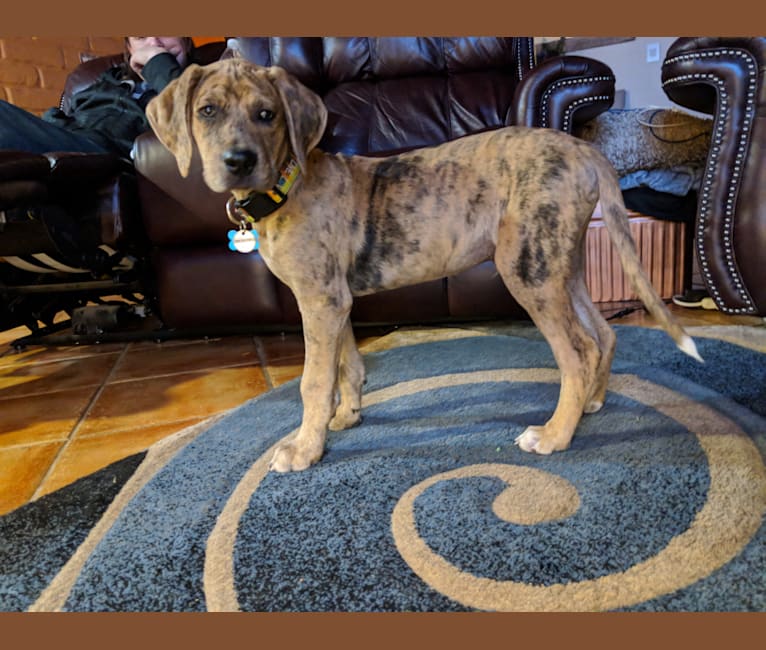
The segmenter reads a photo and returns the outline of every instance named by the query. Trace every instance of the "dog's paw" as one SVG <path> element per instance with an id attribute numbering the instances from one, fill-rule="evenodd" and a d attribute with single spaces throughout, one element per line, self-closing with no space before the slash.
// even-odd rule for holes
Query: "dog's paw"
<path id="1" fill-rule="evenodd" d="M 602 408 L 604 404 L 604 400 L 593 399 L 586 403 L 583 409 L 583 413 L 588 414 L 596 413 Z"/>
<path id="2" fill-rule="evenodd" d="M 329 423 L 329 429 L 333 431 L 341 431 L 353 427 L 362 421 L 362 418 L 360 410 L 354 409 L 347 411 L 342 411 L 339 409 Z"/>
<path id="3" fill-rule="evenodd" d="M 286 443 L 277 448 L 270 464 L 270 470 L 282 473 L 294 471 L 303 471 L 318 461 L 321 456 L 321 450 L 317 452 L 300 448 L 293 443 Z"/>
<path id="4" fill-rule="evenodd" d="M 547 433 L 545 427 L 539 426 L 530 426 L 520 435 L 515 440 L 515 444 L 519 446 L 524 452 L 535 453 L 543 455 L 548 455 L 556 451 L 563 451 L 569 447 L 569 440 L 561 441 L 551 437 Z"/>

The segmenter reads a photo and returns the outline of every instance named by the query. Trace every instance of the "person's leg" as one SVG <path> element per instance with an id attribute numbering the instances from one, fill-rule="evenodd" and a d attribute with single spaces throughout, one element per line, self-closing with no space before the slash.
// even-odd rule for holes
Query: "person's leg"
<path id="1" fill-rule="evenodd" d="M 0 149 L 24 151 L 31 153 L 43 153 L 57 151 L 68 151 L 90 153 L 104 153 L 106 149 L 81 134 L 70 132 L 54 124 L 49 123 L 35 115 L 4 101 L 0 101 Z"/>

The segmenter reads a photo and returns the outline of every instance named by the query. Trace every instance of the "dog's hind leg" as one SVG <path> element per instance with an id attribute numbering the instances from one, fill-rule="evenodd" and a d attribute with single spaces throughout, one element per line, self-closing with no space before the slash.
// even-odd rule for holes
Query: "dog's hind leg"
<path id="1" fill-rule="evenodd" d="M 525 309 L 548 342 L 561 372 L 561 384 L 558 403 L 552 417 L 543 426 L 529 426 L 515 441 L 525 451 L 546 454 L 567 449 L 596 384 L 599 365 L 602 356 L 599 342 L 591 332 L 591 323 L 585 324 L 569 290 L 570 284 L 562 274 L 549 273 L 543 281 L 540 277 L 531 282 L 530 276 L 520 272 L 510 247 L 500 247 L 497 251 L 495 260 L 499 272 L 512 294 Z"/>
<path id="2" fill-rule="evenodd" d="M 616 345 L 616 335 L 594 304 L 588 290 L 584 279 L 581 275 L 573 284 L 573 298 L 576 310 L 585 328 L 598 345 L 600 356 L 595 378 L 583 410 L 584 413 L 594 413 L 600 410 L 604 403 Z"/>
<path id="3" fill-rule="evenodd" d="M 341 335 L 341 345 L 338 378 L 338 389 L 340 400 L 329 426 L 331 430 L 336 431 L 352 427 L 361 420 L 361 397 L 365 376 L 364 364 L 361 355 L 358 350 L 351 324 L 348 321 Z"/>
<path id="4" fill-rule="evenodd" d="M 551 418 L 542 426 L 529 426 L 515 441 L 524 451 L 548 454 L 568 448 L 583 412 L 592 406 L 589 402 L 597 382 L 599 364 L 602 356 L 597 340 L 590 334 L 577 315 L 570 295 L 562 289 L 554 293 L 549 292 L 541 299 L 539 295 L 531 300 L 520 299 L 532 319 L 548 341 L 561 373 L 561 384 L 557 406 Z"/>

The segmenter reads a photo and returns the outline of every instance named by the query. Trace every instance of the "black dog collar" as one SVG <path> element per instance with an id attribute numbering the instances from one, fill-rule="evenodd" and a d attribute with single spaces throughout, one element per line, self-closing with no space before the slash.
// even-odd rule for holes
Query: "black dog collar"
<path id="1" fill-rule="evenodd" d="M 252 192 L 244 199 L 238 200 L 233 197 L 227 202 L 227 212 L 231 221 L 238 224 L 242 221 L 237 216 L 242 215 L 249 223 L 255 223 L 273 213 L 286 202 L 288 193 L 300 173 L 300 168 L 295 158 L 291 157 L 289 161 L 281 171 L 279 180 L 273 188 L 264 193 Z"/>

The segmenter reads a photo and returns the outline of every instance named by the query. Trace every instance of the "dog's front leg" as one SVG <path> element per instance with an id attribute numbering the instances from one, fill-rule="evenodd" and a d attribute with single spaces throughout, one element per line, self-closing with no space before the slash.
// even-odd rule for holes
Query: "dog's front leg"
<path id="1" fill-rule="evenodd" d="M 353 330 L 350 321 L 347 322 L 341 335 L 341 346 L 339 362 L 338 389 L 340 400 L 329 426 L 330 430 L 338 431 L 352 427 L 361 420 L 361 395 L 365 377 L 364 363 L 357 347 Z"/>
<path id="2" fill-rule="evenodd" d="M 305 351 L 304 369 L 300 386 L 303 408 L 303 419 L 298 433 L 292 441 L 282 444 L 276 451 L 271 463 L 271 469 L 279 472 L 298 471 L 305 469 L 319 460 L 323 453 L 328 426 L 335 410 L 335 395 L 342 335 L 348 323 L 351 303 L 350 295 L 346 305 L 334 306 L 342 300 L 335 297 L 316 296 L 309 300 L 298 300 L 303 320 Z"/>

